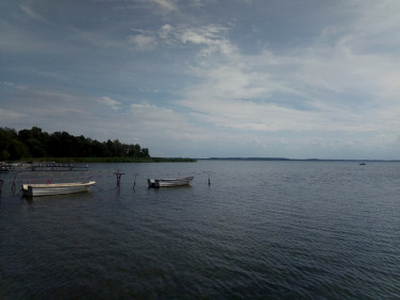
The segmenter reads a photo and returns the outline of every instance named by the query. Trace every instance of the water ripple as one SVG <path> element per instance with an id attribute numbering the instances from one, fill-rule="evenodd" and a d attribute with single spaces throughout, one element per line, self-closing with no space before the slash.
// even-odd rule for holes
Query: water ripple
<path id="1" fill-rule="evenodd" d="M 398 165 L 380 164 L 368 164 L 368 168 L 361 169 L 354 163 L 278 162 L 205 162 L 193 164 L 118 164 L 119 169 L 125 168 L 126 178 L 134 178 L 134 174 L 141 174 L 143 185 L 137 184 L 135 190 L 123 181 L 120 191 L 106 178 L 99 179 L 102 190 L 95 190 L 88 194 L 26 201 L 5 193 L 0 200 L 0 266 L 0 299 L 30 298 L 159 298 L 163 299 L 222 298 L 308 298 L 360 298 L 364 299 L 397 298 L 400 293 L 400 258 L 400 207 L 398 203 Z M 148 190 L 144 180 L 149 174 L 168 173 L 187 174 L 192 167 L 197 175 L 190 188 Z M 207 185 L 206 171 L 212 174 L 211 185 Z M 99 164 L 92 167 L 101 169 L 106 166 Z"/>

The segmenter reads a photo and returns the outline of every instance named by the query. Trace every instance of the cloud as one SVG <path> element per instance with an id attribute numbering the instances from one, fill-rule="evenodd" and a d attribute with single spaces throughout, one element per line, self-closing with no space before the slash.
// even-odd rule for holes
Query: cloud
<path id="1" fill-rule="evenodd" d="M 212 54 L 218 52 L 224 55 L 229 55 L 235 53 L 237 50 L 235 46 L 228 40 L 224 36 L 228 30 L 227 28 L 221 26 L 215 25 L 208 25 L 203 27 L 195 28 L 191 28 L 187 29 L 181 34 L 180 39 L 184 44 L 189 43 L 199 45 L 205 47 L 201 50 L 200 54 L 204 56 Z"/>
<path id="2" fill-rule="evenodd" d="M 159 36 L 163 39 L 167 39 L 173 31 L 174 30 L 173 26 L 169 25 L 170 24 L 166 24 L 162 26 L 159 32 Z"/>
<path id="3" fill-rule="evenodd" d="M 128 42 L 134 46 L 134 50 L 141 51 L 152 50 L 156 47 L 157 43 L 157 41 L 155 37 L 143 34 L 138 34 L 140 35 L 132 35 L 128 36 Z"/>
<path id="4" fill-rule="evenodd" d="M 400 62 L 398 54 L 386 55 L 373 51 L 374 42 L 357 20 L 352 23 L 322 30 L 321 36 L 306 46 L 299 46 L 279 53 L 266 49 L 259 54 L 245 55 L 228 40 L 223 38 L 223 29 L 216 27 L 205 29 L 188 29 L 182 36 L 182 42 L 205 46 L 209 54 L 215 53 L 216 45 L 221 44 L 228 45 L 231 51 L 219 51 L 223 58 L 207 63 L 202 62 L 189 69 L 202 83 L 186 88 L 183 92 L 180 104 L 193 110 L 197 117 L 201 117 L 217 126 L 259 131 L 305 130 L 310 131 L 341 131 L 358 132 L 380 130 L 385 130 L 390 123 L 395 124 L 396 115 L 400 113 L 399 106 L 396 102 L 400 95 L 399 85 L 400 73 L 396 67 Z M 392 30 L 394 14 L 390 22 L 381 18 L 380 30 L 374 30 L 375 34 L 394 35 L 395 40 L 400 34 Z M 369 20 L 368 24 L 374 24 L 370 9 L 366 13 L 361 10 L 362 20 Z M 385 110 L 394 110 L 388 122 L 382 115 Z M 391 39 L 387 37 L 386 42 L 391 43 Z"/>
<path id="5" fill-rule="evenodd" d="M 16 84 L 11 82 L 5 81 L 1 82 L 0 81 L 0 85 L 3 85 L 9 88 L 21 90 L 23 90 L 27 89 L 27 87 L 23 85 Z"/>
<path id="6" fill-rule="evenodd" d="M 128 1 L 127 0 L 125 4 L 119 4 L 119 9 L 132 9 L 143 8 L 154 14 L 156 14 L 167 15 L 175 12 L 179 12 L 178 1 L 172 0 L 136 0 L 134 1 Z M 119 3 L 119 1 L 116 2 Z"/>
<path id="7" fill-rule="evenodd" d="M 167 0 L 152 0 L 150 1 L 158 5 L 163 9 L 168 12 L 174 11 L 178 10 L 178 8 L 174 2 L 175 1 Z"/>
<path id="8" fill-rule="evenodd" d="M 183 93 L 183 99 L 177 103 L 192 110 L 195 116 L 219 128 L 230 128 L 249 131 L 265 132 L 286 131 L 337 131 L 360 132 L 386 129 L 389 122 L 396 121 L 396 113 L 377 119 L 380 115 L 379 111 L 385 112 L 387 108 L 384 101 L 369 105 L 365 101 L 356 103 L 351 99 L 352 95 L 356 96 L 358 90 L 355 86 L 356 91 L 349 90 L 346 82 L 335 87 L 335 91 L 316 80 L 303 85 L 297 83 L 297 78 L 291 78 L 288 73 L 284 81 L 276 78 L 268 68 L 258 71 L 256 66 L 250 69 L 247 63 L 245 69 L 237 68 L 230 66 L 209 66 L 201 71 L 204 77 L 204 82 L 186 89 Z M 296 77 L 307 74 L 302 68 L 309 68 L 302 65 L 291 68 Z M 341 80 L 341 72 L 334 76 L 333 80 Z M 398 111 L 399 105 L 392 106 L 392 111 Z M 326 95 L 327 91 L 334 95 Z M 323 72 L 329 72 L 323 67 Z M 318 75 L 317 69 L 313 72 Z M 287 57 L 282 59 L 287 62 Z"/>
<path id="9" fill-rule="evenodd" d="M 231 28 L 213 24 L 197 27 L 173 26 L 165 23 L 158 33 L 160 38 L 169 45 L 187 45 L 196 46 L 200 57 L 207 57 L 207 60 L 197 59 L 186 65 L 186 75 L 196 79 L 195 83 L 177 92 L 181 98 L 175 101 L 177 112 L 183 107 L 193 119 L 187 121 L 191 130 L 198 129 L 197 124 L 202 124 L 203 136 L 204 140 L 212 141 L 216 138 L 212 135 L 223 136 L 225 141 L 234 141 L 235 136 L 250 141 L 245 135 L 251 136 L 265 146 L 271 142 L 290 148 L 296 145 L 307 148 L 308 144 L 318 145 L 320 149 L 347 147 L 357 148 L 355 141 L 371 150 L 378 141 L 378 136 L 387 136 L 399 129 L 400 105 L 397 100 L 400 95 L 399 82 L 400 74 L 396 67 L 400 63 L 398 54 L 383 55 L 379 52 L 373 51 L 374 36 L 379 33 L 387 36 L 381 43 L 391 43 L 387 35 L 392 35 L 396 40 L 397 33 L 390 29 L 393 22 L 381 20 L 378 24 L 379 29 L 369 33 L 360 26 L 360 19 L 369 20 L 369 24 L 373 24 L 371 11 L 365 12 L 360 5 L 354 8 L 357 19 L 321 29 L 321 34 L 308 44 L 303 43 L 281 52 L 274 51 L 266 46 L 261 52 L 243 53 L 240 46 L 227 38 Z M 295 134 L 301 132 L 316 136 L 299 138 Z M 279 133 L 284 134 L 285 138 L 273 139 L 269 137 Z M 368 136 L 369 141 L 359 142 L 358 135 Z M 335 136 L 339 132 L 346 135 L 329 141 L 330 137 Z M 379 139 L 384 144 L 390 139 Z M 213 134 L 209 134 L 208 128 L 213 128 Z"/>
<path id="10" fill-rule="evenodd" d="M 24 4 L 20 4 L 19 6 L 20 8 L 26 15 L 35 20 L 38 21 L 45 23 L 47 23 L 47 21 L 40 15 L 32 10 L 31 6 L 30 6 L 26 3 Z"/>
<path id="11" fill-rule="evenodd" d="M 237 47 L 226 38 L 229 28 L 219 25 L 211 24 L 203 26 L 197 27 L 182 25 L 178 27 L 174 27 L 169 24 L 165 24 L 160 29 L 158 33 L 159 37 L 168 45 L 173 45 L 180 47 L 183 45 L 194 45 L 199 47 L 199 56 L 209 56 L 213 54 L 231 55 L 238 51 Z"/>
<path id="12" fill-rule="evenodd" d="M 117 110 L 121 108 L 121 103 L 106 96 L 104 96 L 100 98 L 96 101 L 110 107 L 111 109 L 116 111 Z"/>
<path id="13" fill-rule="evenodd" d="M 359 0 L 347 4 L 350 10 L 354 11 L 357 18 L 354 18 L 353 29 L 352 34 L 353 32 L 358 39 L 367 39 L 364 41 L 376 45 L 376 40 L 372 41 L 368 39 L 373 36 L 377 39 L 379 46 L 382 46 L 381 41 L 385 44 L 394 42 L 398 44 L 400 36 L 399 34 L 400 24 L 398 18 L 398 12 L 400 8 L 400 4 L 398 1 L 388 0 L 384 0 L 379 2 L 373 1 L 366 1 Z"/>
<path id="14" fill-rule="evenodd" d="M 162 106 L 153 105 L 147 102 L 142 102 L 140 103 L 135 103 L 131 104 L 130 109 L 131 114 L 138 124 L 141 124 L 142 127 L 146 127 L 150 134 L 155 134 L 164 133 L 166 130 L 172 132 L 178 132 L 181 127 L 185 128 L 186 121 L 183 115 L 177 113 L 172 109 L 161 107 Z"/>
<path id="15" fill-rule="evenodd" d="M 197 127 L 190 119 L 190 115 L 181 113 L 174 109 L 151 104 L 145 101 L 143 102 L 131 104 L 130 114 L 125 117 L 130 118 L 137 124 L 137 129 L 134 131 L 139 135 L 143 135 L 143 137 L 149 137 L 164 140 L 175 143 L 184 141 L 189 142 L 194 142 L 210 140 L 214 133 L 210 133 L 202 128 Z"/>
<path id="16" fill-rule="evenodd" d="M 90 130 L 94 138 L 118 136 L 122 140 L 138 139 L 155 148 L 173 150 L 178 145 L 199 153 L 201 148 L 212 156 L 214 146 L 219 151 L 251 151 L 255 153 L 295 153 L 295 147 L 311 153 L 316 149 L 341 151 L 345 149 L 381 149 L 379 145 L 395 145 L 400 132 L 400 79 L 398 46 L 400 42 L 399 1 L 341 1 L 334 4 L 314 4 L 315 11 L 305 4 L 303 12 L 292 11 L 300 5 L 295 3 L 235 1 L 216 5 L 215 1 L 140 0 L 130 1 L 99 0 L 93 5 L 93 15 L 68 15 L 78 7 L 55 6 L 59 11 L 48 14 L 33 2 L 12 6 L 10 14 L 5 14 L 0 31 L 0 50 L 4 57 L 0 122 L 8 112 L 7 125 L 22 124 L 15 112 L 29 116 L 29 122 L 67 128 Z M 55 15 L 65 16 L 62 20 L 54 20 Z M 47 26 L 46 19 L 54 26 Z"/>
<path id="17" fill-rule="evenodd" d="M 69 131 L 73 134 L 83 134 L 87 132 L 87 128 L 92 128 L 95 109 L 93 98 L 87 96 L 59 91 L 53 90 L 17 89 L 12 89 L 3 94 L 8 100 L 2 104 L 2 109 L 0 119 L 0 126 L 5 126 L 13 128 L 17 130 L 28 128 L 31 126 L 38 126 L 49 132 L 64 130 Z"/>
<path id="18" fill-rule="evenodd" d="M 2 123 L 7 124 L 7 123 L 11 124 L 11 122 L 17 119 L 24 118 L 28 117 L 24 114 L 16 111 L 4 109 L 0 108 L 0 118 L 2 121 Z"/>
<path id="19" fill-rule="evenodd" d="M 34 35 L 25 30 L 13 25 L 7 21 L 3 21 L 0 27 L 0 52 L 7 54 L 14 53 L 12 54 L 25 53 L 31 53 L 37 51 L 49 51 L 45 46 L 46 42 L 42 43 L 35 38 Z"/>

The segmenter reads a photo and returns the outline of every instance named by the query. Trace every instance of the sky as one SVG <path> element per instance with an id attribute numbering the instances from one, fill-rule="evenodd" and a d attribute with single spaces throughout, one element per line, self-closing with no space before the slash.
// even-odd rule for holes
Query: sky
<path id="1" fill-rule="evenodd" d="M 61 131 L 102 141 L 113 140 L 148 148 L 151 156 L 176 157 L 271 157 L 335 159 L 400 159 L 400 0 L 338 0 L 332 1 L 308 0 L 1 0 L 0 5 L 0 126 L 21 130 L 36 126 L 49 133 Z"/>

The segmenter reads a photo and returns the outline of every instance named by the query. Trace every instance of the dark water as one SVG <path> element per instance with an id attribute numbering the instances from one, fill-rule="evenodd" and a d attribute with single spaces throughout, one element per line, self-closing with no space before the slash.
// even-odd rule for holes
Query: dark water
<path id="1" fill-rule="evenodd" d="M 89 173 L 30 173 L 17 175 L 22 181 L 36 175 L 36 182 L 50 176 L 55 181 L 69 176 L 78 178 L 92 175 L 98 185 L 88 194 L 42 198 L 35 198 L 31 201 L 11 193 L 10 187 L 14 174 L 0 174 L 0 179 L 5 180 L 0 199 L 0 299 L 32 298 L 43 299 L 65 298 L 106 299 L 120 298 L 185 299 L 199 298 L 216 299 L 282 298 L 335 299 L 351 298 L 366 299 L 400 299 L 400 163 L 369 163 L 364 167 L 355 162 L 282 162 L 200 161 L 196 163 L 154 164 L 92 164 Z M 148 190 L 145 178 L 159 176 L 185 176 L 191 174 L 196 176 L 190 187 Z M 119 169 L 125 173 L 118 191 L 111 169 Z M 210 174 L 211 186 L 207 183 Z"/>

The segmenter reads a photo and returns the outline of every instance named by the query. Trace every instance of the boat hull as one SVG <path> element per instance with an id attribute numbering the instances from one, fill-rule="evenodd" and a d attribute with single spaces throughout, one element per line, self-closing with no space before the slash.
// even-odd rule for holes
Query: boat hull
<path id="1" fill-rule="evenodd" d="M 63 183 L 49 184 L 23 184 L 22 187 L 23 195 L 28 197 L 45 196 L 63 195 L 79 193 L 88 192 L 95 183 L 95 181 L 91 181 L 89 182 Z"/>
<path id="2" fill-rule="evenodd" d="M 191 177 L 180 178 L 168 179 L 147 179 L 148 181 L 148 186 L 153 188 L 168 187 L 182 186 L 189 185 L 193 178 L 193 176 L 189 176 Z"/>

